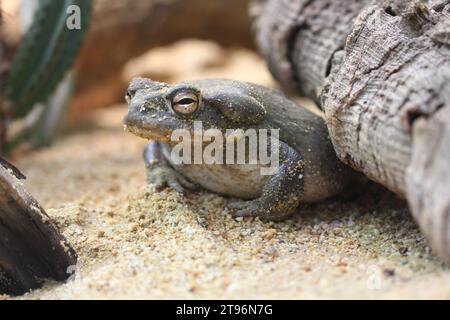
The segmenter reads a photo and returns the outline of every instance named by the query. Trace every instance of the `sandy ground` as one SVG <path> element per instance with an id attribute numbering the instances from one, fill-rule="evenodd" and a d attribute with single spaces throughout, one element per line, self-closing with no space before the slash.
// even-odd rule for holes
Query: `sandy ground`
<path id="1" fill-rule="evenodd" d="M 450 298 L 450 270 L 435 257 L 420 233 L 404 203 L 393 195 L 371 184 L 364 186 L 360 195 L 352 198 L 341 197 L 318 204 L 301 206 L 294 217 L 283 223 L 264 223 L 256 219 L 232 219 L 224 205 L 230 200 L 207 192 L 199 192 L 182 197 L 169 189 L 157 193 L 151 185 L 146 185 L 144 166 L 141 157 L 145 142 L 123 131 L 121 121 L 127 106 L 121 105 L 96 112 L 77 124 L 50 148 L 28 154 L 15 162 L 28 178 L 25 186 L 40 201 L 79 254 L 77 273 L 66 283 L 47 283 L 43 288 L 19 297 L 26 299 L 90 299 L 121 298 L 131 299 L 208 298 L 263 298 L 286 299 L 321 298 Z M 259 72 L 265 68 L 260 61 L 253 66 Z M 262 82 L 271 81 L 265 74 Z M 208 68 L 217 68 L 213 62 Z"/>

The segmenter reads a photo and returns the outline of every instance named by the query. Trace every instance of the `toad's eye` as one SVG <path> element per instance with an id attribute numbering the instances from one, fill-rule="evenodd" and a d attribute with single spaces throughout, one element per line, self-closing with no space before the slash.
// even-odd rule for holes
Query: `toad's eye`
<path id="1" fill-rule="evenodd" d="M 188 115 L 192 114 L 198 109 L 199 103 L 199 99 L 197 95 L 193 93 L 189 92 L 182 92 L 175 95 L 172 100 L 172 107 L 175 112 L 180 114 L 183 115 Z"/>
<path id="2" fill-rule="evenodd" d="M 126 93 L 125 94 L 125 99 L 127 103 L 127 104 L 131 104 L 130 103 L 135 93 L 135 90 L 127 89 Z"/>

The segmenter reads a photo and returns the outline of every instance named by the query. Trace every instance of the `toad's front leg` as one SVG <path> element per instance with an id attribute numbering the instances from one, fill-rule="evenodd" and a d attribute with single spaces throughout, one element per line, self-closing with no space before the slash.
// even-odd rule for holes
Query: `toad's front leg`
<path id="1" fill-rule="evenodd" d="M 155 185 L 157 190 L 161 190 L 167 187 L 169 187 L 182 194 L 186 193 L 187 189 L 193 191 L 198 189 L 197 185 L 191 182 L 181 174 L 174 170 L 164 156 L 162 152 L 161 142 L 155 141 L 150 141 L 147 145 L 144 151 L 144 160 L 146 165 L 148 182 Z"/>
<path id="2" fill-rule="evenodd" d="M 286 219 L 291 215 L 301 202 L 304 189 L 304 163 L 299 153 L 294 149 L 280 141 L 280 160 L 278 169 L 274 175 L 269 178 L 263 189 L 260 197 L 256 199 L 248 201 L 240 201 L 231 203 L 227 206 L 233 211 L 233 217 L 259 217 L 264 220 L 280 221 Z"/>

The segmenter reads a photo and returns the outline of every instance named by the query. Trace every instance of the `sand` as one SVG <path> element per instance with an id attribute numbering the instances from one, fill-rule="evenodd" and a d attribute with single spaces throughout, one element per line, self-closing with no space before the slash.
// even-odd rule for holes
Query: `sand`
<path id="1" fill-rule="evenodd" d="M 158 192 L 146 183 L 144 165 L 141 158 L 144 141 L 122 130 L 121 119 L 127 110 L 125 104 L 91 113 L 88 118 L 71 125 L 72 129 L 48 148 L 24 155 L 15 162 L 27 177 L 26 186 L 46 209 L 61 231 L 75 247 L 79 256 L 76 274 L 65 283 L 46 282 L 43 288 L 26 294 L 18 299 L 163 299 L 178 298 L 197 299 L 248 298 L 252 299 L 357 298 L 427 298 L 450 299 L 450 270 L 433 254 L 416 225 L 404 202 L 392 194 L 372 184 L 363 185 L 359 196 L 343 196 L 317 204 L 303 205 L 291 219 L 281 223 L 264 223 L 257 219 L 232 219 L 225 205 L 230 200 L 205 191 L 182 196 L 168 189 Z M 254 67 L 260 69 L 263 64 L 259 61 Z"/>
<path id="2" fill-rule="evenodd" d="M 402 201 L 391 194 L 370 185 L 357 199 L 338 198 L 318 204 L 302 206 L 291 220 L 280 223 L 264 223 L 256 219 L 232 219 L 224 205 L 229 200 L 208 192 L 200 192 L 183 197 L 168 189 L 157 194 L 151 185 L 147 187 L 141 155 L 145 142 L 123 131 L 119 125 L 120 117 L 125 111 L 125 105 L 116 108 L 100 111 L 92 118 L 100 120 L 89 131 L 73 133 L 59 140 L 52 148 L 36 152 L 19 161 L 18 165 L 28 177 L 26 185 L 46 209 L 63 233 L 75 247 L 79 255 L 78 272 L 66 283 L 47 283 L 43 288 L 24 295 L 24 299 L 89 299 L 120 298 L 152 299 L 185 298 L 293 298 L 450 298 L 450 272 L 431 252 Z"/>

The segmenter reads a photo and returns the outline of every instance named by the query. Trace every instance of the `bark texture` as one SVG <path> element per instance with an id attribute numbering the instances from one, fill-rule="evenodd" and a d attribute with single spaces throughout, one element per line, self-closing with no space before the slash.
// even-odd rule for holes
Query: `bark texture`
<path id="1" fill-rule="evenodd" d="M 268 31 L 259 25 L 268 26 L 264 20 L 277 18 L 268 11 L 259 9 L 262 15 L 257 17 L 257 26 L 259 43 L 277 77 L 284 82 L 297 85 L 301 92 L 320 100 L 336 152 L 342 161 L 400 195 L 407 198 L 413 214 L 436 252 L 450 263 L 450 6 L 449 1 L 392 0 L 367 2 L 353 0 L 344 2 L 328 0 L 305 1 L 297 0 L 284 5 L 286 9 L 295 5 L 320 6 L 326 11 L 331 8 L 336 15 L 341 15 L 339 8 L 333 8 L 333 3 L 349 9 L 343 19 L 334 18 L 335 29 L 338 34 L 330 37 L 342 43 L 329 46 L 329 34 L 323 31 L 330 28 L 330 13 L 312 14 L 302 6 L 300 16 L 306 15 L 314 26 L 305 30 L 297 28 L 296 36 L 281 38 L 276 28 Z M 308 34 L 313 29 L 320 30 L 311 33 L 315 43 L 328 53 L 319 55 L 320 62 L 313 62 L 316 55 L 311 46 Z M 267 50 L 267 43 L 277 43 L 284 48 L 283 59 L 274 59 L 275 54 Z M 266 10 L 277 1 L 268 0 L 265 4 L 258 4 Z M 364 7 L 361 12 L 355 12 L 358 6 Z M 307 66 L 315 63 L 318 67 Z"/>
<path id="2" fill-rule="evenodd" d="M 326 0 L 315 1 L 305 0 L 276 0 L 269 1 L 256 1 L 252 3 L 251 12 L 256 19 L 255 23 L 257 42 L 261 52 L 267 60 L 269 68 L 277 80 L 287 87 L 295 89 L 301 94 L 309 97 L 317 101 L 317 91 L 324 83 L 326 78 L 329 74 L 332 60 L 335 53 L 344 48 L 347 37 L 351 31 L 354 19 L 370 0 L 358 0 L 348 1 Z"/>
<path id="3" fill-rule="evenodd" d="M 18 295 L 41 286 L 43 279 L 63 280 L 69 277 L 74 269 L 77 259 L 76 253 L 67 241 L 57 230 L 46 213 L 32 196 L 27 193 L 19 179 L 25 178 L 16 168 L 0 158 L 0 294 Z"/>

